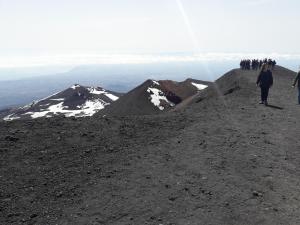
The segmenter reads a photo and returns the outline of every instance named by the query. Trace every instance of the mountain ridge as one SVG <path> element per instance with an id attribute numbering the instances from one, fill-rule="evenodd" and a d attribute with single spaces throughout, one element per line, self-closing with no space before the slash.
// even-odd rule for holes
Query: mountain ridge
<path id="1" fill-rule="evenodd" d="M 10 122 L 0 122 L 0 144 L 1 164 L 0 175 L 3 182 L 0 182 L 0 224 L 11 224 L 28 223 L 35 224 L 195 224 L 225 225 L 256 224 L 267 225 L 298 224 L 300 220 L 299 209 L 300 146 L 299 105 L 297 105 L 296 91 L 290 87 L 296 73 L 276 66 L 273 72 L 274 84 L 270 92 L 269 107 L 258 105 L 260 94 L 255 82 L 259 71 L 233 70 L 209 87 L 194 96 L 191 102 L 179 110 L 151 115 L 138 115 L 73 118 L 52 117 L 35 120 L 18 120 Z"/>
<path id="2" fill-rule="evenodd" d="M 184 81 L 180 82 L 169 80 L 158 80 L 158 81 L 150 79 L 147 80 L 143 83 L 122 96 L 119 100 L 115 102 L 105 109 L 97 113 L 100 115 L 113 115 L 117 116 L 132 115 L 151 115 L 170 110 L 175 106 L 185 99 L 208 87 L 212 83 L 189 78 Z"/>
<path id="3" fill-rule="evenodd" d="M 50 117 L 58 115 L 63 115 L 68 117 L 73 116 L 77 117 L 86 116 L 91 116 L 97 112 L 118 99 L 121 94 L 115 92 L 107 91 L 100 87 L 88 87 L 75 84 L 73 86 L 60 92 L 55 93 L 49 96 L 19 108 L 13 109 L 8 111 L 3 119 L 8 121 L 16 119 L 34 119 L 42 117 Z"/>
<path id="4" fill-rule="evenodd" d="M 105 110 L 105 114 L 118 114 L 123 111 L 123 115 L 127 113 L 130 114 L 152 114 L 167 110 L 173 107 L 184 99 L 196 93 L 201 89 L 205 89 L 211 82 L 200 81 L 192 78 L 189 78 L 181 82 L 169 80 L 164 80 L 156 81 L 152 79 L 149 79 L 124 95 L 125 97 L 121 98 L 122 104 L 118 100 L 123 94 L 110 91 L 106 92 L 107 91 L 100 87 L 93 87 L 83 86 L 76 84 L 69 88 L 63 91 L 55 93 L 49 96 L 21 107 L 2 110 L 0 115 L 4 120 L 25 119 L 35 119 L 41 117 L 50 117 L 59 115 L 80 117 L 78 116 L 91 116 L 97 112 L 101 111 L 115 101 L 119 102 L 112 107 L 121 105 L 121 109 Z M 126 99 L 126 96 L 130 96 L 134 96 L 133 99 Z M 127 108 L 123 104 L 128 104 Z M 83 110 L 78 110 L 83 107 Z M 99 95 L 98 98 L 94 96 Z"/>

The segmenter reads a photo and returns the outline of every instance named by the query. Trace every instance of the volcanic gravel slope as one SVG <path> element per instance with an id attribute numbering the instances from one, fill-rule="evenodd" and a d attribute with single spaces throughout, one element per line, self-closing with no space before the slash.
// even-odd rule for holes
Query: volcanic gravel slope
<path id="1" fill-rule="evenodd" d="M 131 115 L 150 115 L 157 114 L 163 112 L 168 111 L 181 102 L 187 98 L 193 96 L 198 92 L 204 89 L 212 83 L 193 79 L 188 79 L 182 82 L 178 82 L 170 80 L 161 80 L 157 81 L 149 79 L 140 85 L 124 95 L 103 110 L 102 110 L 97 114 L 102 115 L 126 116 Z"/>
<path id="2" fill-rule="evenodd" d="M 218 80 L 213 87 L 209 88 L 189 101 L 181 110 L 157 115 L 146 116 L 104 117 L 98 116 L 87 118 L 45 118 L 29 121 L 0 122 L 0 139 L 1 162 L 0 177 L 0 224 L 129 224 L 228 225 L 281 224 L 295 225 L 300 224 L 300 146 L 299 105 L 296 105 L 296 92 L 290 87 L 295 73 L 277 66 L 274 72 L 274 86 L 270 93 L 270 108 L 259 104 L 259 92 L 255 85 L 255 80 L 258 72 L 234 70 Z"/>

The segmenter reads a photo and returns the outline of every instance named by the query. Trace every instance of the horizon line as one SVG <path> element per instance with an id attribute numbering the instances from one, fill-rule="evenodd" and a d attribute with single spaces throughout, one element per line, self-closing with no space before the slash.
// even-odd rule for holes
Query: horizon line
<path id="1" fill-rule="evenodd" d="M 271 58 L 277 60 L 300 60 L 300 54 L 280 53 L 272 52 L 274 53 L 244 53 L 240 52 L 232 53 L 218 52 L 196 53 L 183 52 L 171 53 L 155 53 L 151 54 L 143 53 L 136 53 L 132 54 L 126 53 L 94 53 L 58 54 L 42 54 L 30 56 L 15 56 L 11 57 L 7 56 L 0 56 L 0 69 L 23 68 L 62 66 L 68 66 L 73 67 L 87 65 L 104 65 L 137 64 L 167 63 L 186 62 L 191 62 L 232 61 L 247 59 L 258 59 Z"/>

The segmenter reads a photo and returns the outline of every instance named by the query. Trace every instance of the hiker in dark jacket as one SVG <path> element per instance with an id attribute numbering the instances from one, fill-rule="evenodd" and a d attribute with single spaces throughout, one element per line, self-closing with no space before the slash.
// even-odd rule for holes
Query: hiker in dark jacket
<path id="1" fill-rule="evenodd" d="M 297 87 L 298 85 L 298 104 L 300 104 L 300 71 L 299 71 L 294 81 L 293 86 L 294 88 L 298 82 L 298 84 Z"/>
<path id="2" fill-rule="evenodd" d="M 262 69 L 257 79 L 256 85 L 257 84 L 261 89 L 261 100 L 260 104 L 263 104 L 268 105 L 268 100 L 267 102 L 269 90 L 270 88 L 273 84 L 273 78 L 271 70 L 268 69 L 268 65 L 269 64 L 265 63 L 262 65 Z"/>

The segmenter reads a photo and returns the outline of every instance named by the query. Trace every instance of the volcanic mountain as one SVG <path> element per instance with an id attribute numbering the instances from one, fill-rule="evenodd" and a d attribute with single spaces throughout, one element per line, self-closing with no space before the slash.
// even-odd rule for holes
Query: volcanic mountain
<path id="1" fill-rule="evenodd" d="M 299 149 L 300 143 L 300 109 L 297 103 L 297 91 L 291 87 L 296 73 L 276 65 L 273 71 L 274 85 L 270 91 L 269 106 L 259 105 L 260 92 L 255 83 L 259 71 L 232 70 L 205 89 L 178 104 L 175 110 L 152 115 L 98 116 L 75 118 L 52 117 L 27 120 L 0 121 L 0 225 L 24 224 L 70 224 L 74 225 L 97 224 L 106 224 L 121 225 L 125 224 L 206 225 L 298 225 L 300 221 L 300 153 Z"/>
<path id="2" fill-rule="evenodd" d="M 75 117 L 80 117 L 91 116 L 97 112 L 103 109 L 114 101 L 116 101 L 121 94 L 105 90 L 100 87 L 87 87 L 76 84 L 69 88 L 63 91 L 50 96 L 20 108 L 8 110 L 5 114 L 9 114 L 4 117 L 4 120 L 9 120 L 29 118 L 51 117 L 57 115 L 62 115 L 68 117 L 74 116 Z"/>
<path id="3" fill-rule="evenodd" d="M 98 113 L 104 115 L 148 115 L 160 113 L 160 112 L 169 110 L 186 99 L 194 95 L 208 87 L 212 83 L 193 79 L 188 79 L 182 82 L 178 82 L 170 80 L 160 80 L 158 81 L 149 79 L 142 84 L 126 94 L 121 96 L 119 100 L 113 103 L 104 110 Z"/>

